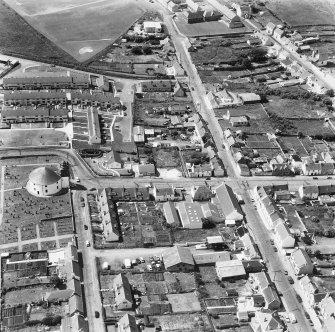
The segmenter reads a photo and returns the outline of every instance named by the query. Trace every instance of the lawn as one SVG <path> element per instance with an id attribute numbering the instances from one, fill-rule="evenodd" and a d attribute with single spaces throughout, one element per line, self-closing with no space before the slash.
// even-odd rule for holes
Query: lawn
<path id="1" fill-rule="evenodd" d="M 330 25 L 334 24 L 335 2 L 331 1 L 317 0 L 312 1 L 308 0 L 299 0 L 295 1 L 289 0 L 274 0 L 267 2 L 267 7 L 272 11 L 280 18 L 287 23 L 292 26 L 309 25 Z"/>
<path id="2" fill-rule="evenodd" d="M 5 0 L 9 6 L 10 6 L 16 11 L 34 28 L 52 41 L 62 49 L 74 57 L 77 61 L 84 61 L 90 58 L 111 44 L 123 33 L 143 14 L 145 9 L 150 5 L 147 1 L 141 0 L 126 0 L 122 1 L 114 0 L 64 0 L 56 1 L 35 0 L 27 1 Z"/>

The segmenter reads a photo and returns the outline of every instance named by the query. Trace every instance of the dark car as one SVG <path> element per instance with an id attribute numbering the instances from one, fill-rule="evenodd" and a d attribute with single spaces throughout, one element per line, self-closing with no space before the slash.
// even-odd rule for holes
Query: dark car
<path id="1" fill-rule="evenodd" d="M 97 311 L 95 311 L 95 318 L 99 318 L 100 317 L 100 313 Z"/>
<path id="2" fill-rule="evenodd" d="M 290 284 L 294 284 L 294 279 L 290 276 L 287 277 L 287 278 Z"/>
<path id="3" fill-rule="evenodd" d="M 278 252 L 278 250 L 276 246 L 273 246 L 273 250 L 276 252 Z"/>
<path id="4" fill-rule="evenodd" d="M 86 225 L 84 225 L 84 229 L 87 230 L 88 230 L 88 226 Z"/>

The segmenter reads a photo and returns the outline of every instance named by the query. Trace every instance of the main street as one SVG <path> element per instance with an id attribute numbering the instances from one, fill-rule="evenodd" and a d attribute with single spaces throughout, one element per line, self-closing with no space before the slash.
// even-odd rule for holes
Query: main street
<path id="1" fill-rule="evenodd" d="M 288 312 L 292 312 L 296 316 L 297 322 L 295 331 L 311 331 L 311 328 L 304 314 L 304 309 L 301 303 L 299 303 L 295 290 L 288 280 L 285 274 L 284 275 L 285 268 L 283 264 L 283 254 L 279 252 L 274 252 L 273 248 L 270 242 L 272 233 L 268 230 L 262 221 L 261 217 L 253 207 L 253 205 L 249 198 L 249 194 L 247 191 L 244 196 L 246 204 L 243 207 L 247 222 L 247 227 L 258 245 L 269 272 L 269 273 L 277 288 L 283 295 L 282 297 L 285 307 Z"/>

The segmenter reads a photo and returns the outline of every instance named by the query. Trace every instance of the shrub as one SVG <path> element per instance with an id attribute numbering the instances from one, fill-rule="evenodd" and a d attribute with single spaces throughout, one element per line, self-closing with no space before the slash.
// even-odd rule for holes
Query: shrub
<path id="1" fill-rule="evenodd" d="M 131 51 L 134 55 L 141 55 L 142 53 L 142 48 L 138 46 L 136 46 L 132 48 Z"/>
<path id="2" fill-rule="evenodd" d="M 34 326 L 39 324 L 42 322 L 39 320 L 30 320 L 26 322 L 25 325 L 28 326 Z"/>

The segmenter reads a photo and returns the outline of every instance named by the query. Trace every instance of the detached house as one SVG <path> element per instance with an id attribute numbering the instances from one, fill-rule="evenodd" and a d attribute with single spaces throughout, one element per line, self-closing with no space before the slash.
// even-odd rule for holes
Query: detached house
<path id="1" fill-rule="evenodd" d="M 154 186 L 153 190 L 153 194 L 155 198 L 155 200 L 159 202 L 166 201 L 172 201 L 176 200 L 176 195 L 175 191 L 172 186 L 166 185 L 160 185 L 158 184 Z"/>
<path id="2" fill-rule="evenodd" d="M 210 201 L 213 195 L 212 191 L 206 186 L 193 186 L 191 189 L 191 195 L 193 199 L 193 201 Z"/>

